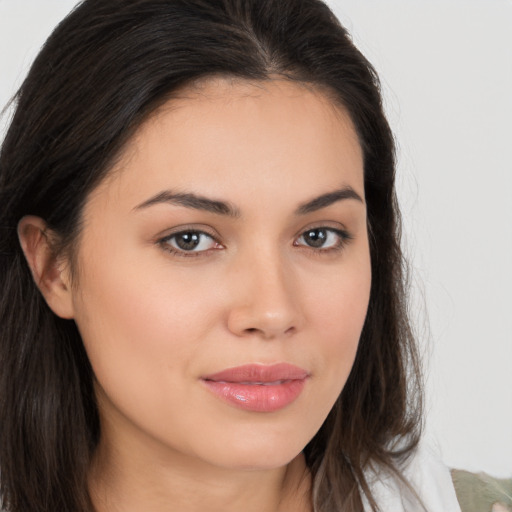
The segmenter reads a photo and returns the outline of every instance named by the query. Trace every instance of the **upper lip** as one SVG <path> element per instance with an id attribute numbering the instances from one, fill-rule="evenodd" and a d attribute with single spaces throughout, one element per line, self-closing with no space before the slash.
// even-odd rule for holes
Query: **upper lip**
<path id="1" fill-rule="evenodd" d="M 205 376 L 201 379 L 210 381 L 240 383 L 259 383 L 274 382 L 292 380 L 302 380 L 308 377 L 309 373 L 305 370 L 292 364 L 286 363 L 280 363 L 271 365 L 255 364 L 250 364 L 229 368 L 216 373 Z"/>

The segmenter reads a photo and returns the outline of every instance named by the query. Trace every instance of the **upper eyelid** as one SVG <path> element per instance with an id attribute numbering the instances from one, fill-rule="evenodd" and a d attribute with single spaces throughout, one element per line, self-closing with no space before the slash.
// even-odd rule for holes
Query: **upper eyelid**
<path id="1" fill-rule="evenodd" d="M 214 229 L 202 226 L 199 227 L 183 225 L 185 226 L 180 226 L 166 230 L 165 234 L 157 235 L 156 239 L 159 240 L 167 239 L 180 234 L 191 232 L 204 234 L 218 241 L 221 237 Z M 331 226 L 326 221 L 322 222 L 315 223 L 307 227 L 300 229 L 294 236 L 294 238 L 298 238 L 308 231 L 316 229 L 325 229 L 334 232 L 348 234 L 348 230 L 341 223 L 336 223 L 338 226 Z"/>
<path id="2" fill-rule="evenodd" d="M 155 237 L 156 241 L 162 241 L 173 237 L 183 233 L 191 233 L 189 232 L 205 234 L 218 242 L 221 236 L 214 230 L 205 226 L 195 227 L 197 226 L 191 226 L 183 225 L 185 226 L 180 226 L 163 231 L 163 232 Z"/>
<path id="3" fill-rule="evenodd" d="M 330 227 L 326 226 L 321 226 L 317 227 L 314 227 L 308 228 L 300 232 L 300 233 L 299 237 L 303 236 L 310 231 L 319 230 L 323 230 L 331 232 L 340 235 L 348 237 L 351 236 L 349 232 L 346 229 Z"/>
<path id="4" fill-rule="evenodd" d="M 207 237 L 213 239 L 211 240 L 217 241 L 216 237 L 213 235 L 205 231 L 199 230 L 182 230 L 172 233 L 171 233 L 161 238 L 162 240 L 166 240 L 171 239 L 179 235 L 184 234 L 191 233 L 203 235 L 207 236 Z"/>
<path id="5" fill-rule="evenodd" d="M 311 224 L 304 228 L 302 228 L 295 234 L 295 238 L 298 238 L 308 231 L 316 229 L 325 229 L 333 232 L 346 234 L 349 235 L 349 231 L 346 226 L 339 222 L 335 221 L 318 221 L 320 222 L 315 222 Z"/>
<path id="6" fill-rule="evenodd" d="M 171 229 L 165 234 L 155 237 L 155 241 L 160 244 L 165 242 L 182 233 L 190 232 L 203 234 L 209 237 L 217 243 L 223 246 L 222 238 L 218 232 L 211 227 L 202 225 L 198 226 L 194 225 L 181 225 Z M 343 237 L 345 241 L 352 239 L 353 235 L 348 231 L 344 225 L 336 221 L 319 221 L 312 224 L 304 228 L 304 227 L 293 236 L 293 244 L 301 237 L 310 230 L 319 229 L 324 229 Z M 337 225 L 333 227 L 332 222 Z"/>

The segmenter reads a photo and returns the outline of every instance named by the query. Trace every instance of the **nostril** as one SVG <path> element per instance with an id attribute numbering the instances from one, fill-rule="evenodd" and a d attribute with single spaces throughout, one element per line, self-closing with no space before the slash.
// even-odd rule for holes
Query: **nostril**
<path id="1" fill-rule="evenodd" d="M 276 333 L 268 332 L 268 331 L 264 329 L 254 328 L 247 328 L 243 330 L 247 334 L 253 335 L 254 334 L 259 334 L 263 336 L 265 338 L 273 338 L 277 336 L 277 334 Z M 285 335 L 290 335 L 294 333 L 295 332 L 295 328 L 296 327 L 292 326 L 287 329 L 281 332 Z"/>

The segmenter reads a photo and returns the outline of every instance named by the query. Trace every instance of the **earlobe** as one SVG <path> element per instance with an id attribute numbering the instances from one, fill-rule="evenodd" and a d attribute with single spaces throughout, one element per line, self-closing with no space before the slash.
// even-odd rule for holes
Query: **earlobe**
<path id="1" fill-rule="evenodd" d="M 71 319 L 74 315 L 69 270 L 57 256 L 52 249 L 51 238 L 53 233 L 48 229 L 44 220 L 35 216 L 24 216 L 18 224 L 18 235 L 20 243 L 34 280 L 52 311 L 61 318 Z"/>

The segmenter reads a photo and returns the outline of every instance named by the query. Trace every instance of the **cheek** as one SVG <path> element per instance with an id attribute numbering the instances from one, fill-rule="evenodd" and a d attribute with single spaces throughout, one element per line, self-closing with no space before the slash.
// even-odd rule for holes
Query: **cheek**
<path id="1" fill-rule="evenodd" d="M 146 432 L 156 439 L 166 440 L 165 444 L 181 443 L 185 448 L 189 442 L 183 422 L 202 424 L 201 407 L 191 408 L 191 403 L 202 404 L 200 395 L 194 386 L 197 379 L 198 363 L 215 316 L 215 298 L 194 288 L 189 280 L 173 274 L 173 278 L 160 266 L 145 266 L 145 272 L 128 272 L 130 265 L 117 258 L 116 265 L 90 265 L 91 273 L 85 277 L 81 289 L 81 302 L 77 321 L 97 382 L 97 394 L 103 425 L 125 425 L 125 418 L 141 432 Z M 176 411 L 181 411 L 184 419 L 176 420 Z"/>
<path id="2" fill-rule="evenodd" d="M 335 339 L 358 339 L 367 312 L 371 283 L 371 270 L 369 254 L 365 251 L 359 251 L 344 264 L 317 279 L 316 286 L 309 286 L 308 305 L 315 323 L 322 325 L 324 330 L 331 332 Z"/>
<path id="3" fill-rule="evenodd" d="M 91 350 L 105 350 L 109 347 L 140 355 L 146 358 L 157 353 L 163 356 L 162 351 L 171 353 L 175 356 L 191 345 L 180 347 L 180 342 L 186 330 L 191 341 L 193 330 L 201 328 L 197 319 L 201 316 L 199 312 L 205 308 L 206 297 L 194 293 L 194 300 L 188 300 L 186 287 L 178 286 L 174 283 L 167 283 L 149 269 L 144 272 L 133 273 L 127 277 L 116 268 L 106 275 L 98 275 L 89 279 L 91 284 L 83 288 L 77 321 L 83 333 L 84 340 Z M 201 322 L 207 321 L 203 314 Z"/>
<path id="4" fill-rule="evenodd" d="M 332 273 L 323 290 L 319 289 L 315 294 L 310 294 L 308 300 L 311 323 L 311 328 L 320 334 L 317 338 L 319 351 L 322 355 L 322 363 L 320 371 L 325 373 L 327 386 L 331 386 L 337 396 L 342 389 L 353 365 L 362 329 L 367 313 L 371 282 L 371 274 L 369 257 L 364 253 L 354 263 L 337 273 Z"/>
<path id="5" fill-rule="evenodd" d="M 76 320 L 97 380 L 113 399 L 122 403 L 124 399 L 120 394 L 131 390 L 133 402 L 147 403 L 150 396 L 152 400 L 158 400 L 158 390 L 179 389 L 184 376 L 190 376 L 195 370 L 193 365 L 199 344 L 211 326 L 215 301 L 206 294 L 200 294 L 187 279 L 181 279 L 179 275 L 170 276 L 161 265 L 118 257 L 110 259 L 116 264 L 110 264 L 98 254 L 96 259 L 89 260 L 83 275 L 76 307 Z"/>

